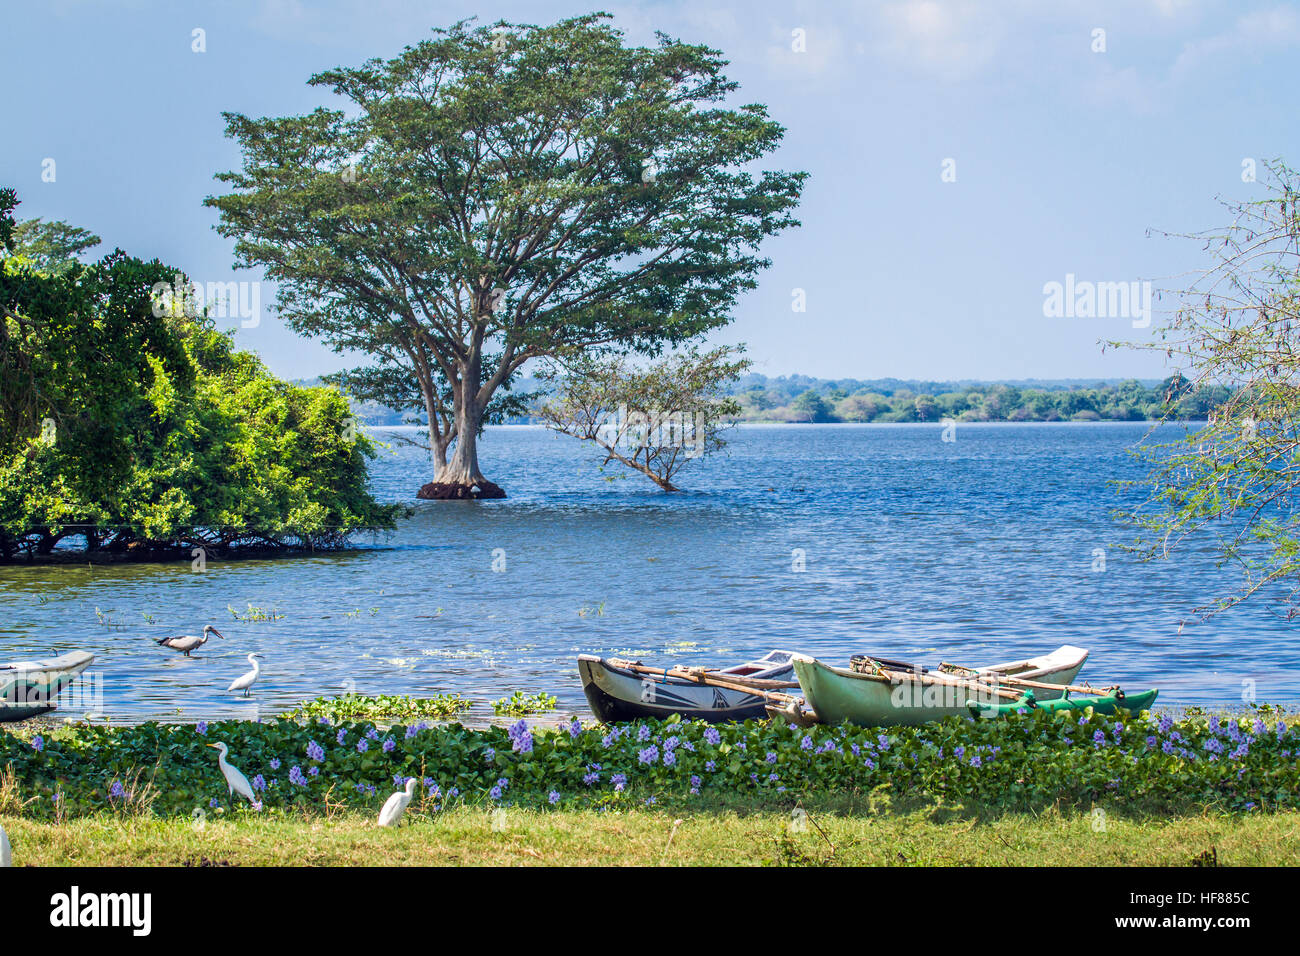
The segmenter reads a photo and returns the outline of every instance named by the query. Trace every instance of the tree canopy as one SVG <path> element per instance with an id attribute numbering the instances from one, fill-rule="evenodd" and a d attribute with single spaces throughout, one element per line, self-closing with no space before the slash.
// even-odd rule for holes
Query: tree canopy
<path id="1" fill-rule="evenodd" d="M 724 106 L 736 90 L 719 51 L 660 36 L 656 47 L 629 47 L 603 13 L 547 25 L 457 23 L 393 57 L 325 71 L 309 79 L 343 99 L 346 107 L 275 119 L 227 113 L 227 131 L 243 149 L 243 168 L 219 175 L 234 191 L 206 200 L 220 212 L 220 232 L 235 239 L 238 264 L 262 268 L 279 283 L 278 311 L 291 327 L 338 350 L 368 352 L 373 365 L 348 380 L 395 386 L 405 402 L 419 389 L 437 469 L 422 497 L 501 496 L 502 490 L 482 476 L 477 457 L 477 432 L 526 361 L 593 350 L 658 352 L 727 323 L 738 297 L 768 263 L 758 252 L 762 240 L 790 226 L 806 174 L 756 169 L 755 164 L 778 147 L 784 132 L 761 105 Z"/>
<path id="2" fill-rule="evenodd" d="M 49 554 L 62 542 L 82 542 L 84 549 L 143 554 L 202 546 L 216 553 L 239 547 L 329 546 L 341 543 L 356 529 L 393 527 L 395 508 L 378 505 L 367 492 L 365 460 L 374 447 L 352 427 L 348 403 L 335 389 L 303 389 L 272 378 L 254 355 L 235 351 L 229 338 L 204 321 L 160 307 L 152 288 L 171 281 L 178 270 L 157 261 L 143 262 L 118 250 L 89 266 L 73 262 L 47 272 L 16 251 L 12 211 L 17 201 L 11 189 L 0 196 L 0 236 L 9 241 L 0 255 L 0 559 Z"/>

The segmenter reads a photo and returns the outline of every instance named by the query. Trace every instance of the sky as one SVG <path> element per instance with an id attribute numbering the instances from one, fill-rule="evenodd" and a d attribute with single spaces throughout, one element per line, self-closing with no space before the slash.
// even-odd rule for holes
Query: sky
<path id="1" fill-rule="evenodd" d="M 19 192 L 19 218 L 61 219 L 91 229 L 112 247 L 179 266 L 201 282 L 262 279 L 259 272 L 234 272 L 232 242 L 215 233 L 216 214 L 201 201 L 224 188 L 212 176 L 239 165 L 238 148 L 225 137 L 222 110 L 277 117 L 335 104 L 305 81 L 316 71 L 387 56 L 464 17 L 540 24 L 604 8 L 632 44 L 653 44 L 656 31 L 723 51 L 741 102 L 763 102 L 788 134 L 765 166 L 810 172 L 798 216 L 803 225 L 765 244 L 772 264 L 714 342 L 744 342 L 757 372 L 839 378 L 983 379 L 1164 377 L 1163 352 L 1102 349 L 1102 340 L 1151 341 L 1170 299 L 1157 296 L 1147 328 L 1138 293 L 1127 308 L 1051 309 L 1051 283 L 1070 294 L 1090 283 L 1149 283 L 1152 290 L 1176 288 L 1209 262 L 1198 242 L 1164 237 L 1221 226 L 1228 220 L 1222 202 L 1263 196 L 1263 161 L 1279 157 L 1299 166 L 1300 7 L 1291 3 L 1195 0 L 893 0 L 828 3 L 702 0 L 650 3 L 231 0 L 204 2 L 50 0 L 34 5 L 3 0 L 0 182 Z M 227 320 L 240 346 L 258 352 L 274 373 L 298 379 L 357 364 L 287 330 L 270 309 L 275 291 L 267 284 L 256 324 Z"/>

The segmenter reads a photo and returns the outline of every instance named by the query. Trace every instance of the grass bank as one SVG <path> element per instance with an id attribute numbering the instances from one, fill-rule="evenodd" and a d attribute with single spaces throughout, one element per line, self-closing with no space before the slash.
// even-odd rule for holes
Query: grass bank
<path id="1" fill-rule="evenodd" d="M 1072 811 L 1035 814 L 965 812 L 940 806 L 873 812 L 866 808 L 816 811 L 801 821 L 789 812 L 764 808 L 696 806 L 688 810 L 670 807 L 613 811 L 458 808 L 391 830 L 377 828 L 373 815 L 350 811 L 332 817 L 243 815 L 235 819 L 196 821 L 96 814 L 57 823 L 14 817 L 1 818 L 13 844 L 15 865 L 144 866 L 365 865 L 862 865 L 885 866 L 1061 865 L 1110 866 L 1295 865 L 1300 813 L 1142 817 Z"/>

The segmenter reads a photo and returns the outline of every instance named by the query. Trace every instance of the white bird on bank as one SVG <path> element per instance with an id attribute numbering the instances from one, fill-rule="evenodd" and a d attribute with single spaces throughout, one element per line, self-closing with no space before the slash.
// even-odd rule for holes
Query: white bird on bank
<path id="1" fill-rule="evenodd" d="M 239 690 L 243 691 L 245 697 L 250 696 L 250 689 L 257 680 L 260 674 L 260 666 L 259 661 L 263 655 L 254 652 L 246 657 L 252 667 L 251 671 L 236 679 L 228 688 L 228 692 Z"/>
<path id="2" fill-rule="evenodd" d="M 378 823 L 379 827 L 390 827 L 398 825 L 402 816 L 412 800 L 417 779 L 413 777 L 407 780 L 404 791 L 400 791 L 392 794 L 385 803 L 379 814 Z"/>
<path id="3" fill-rule="evenodd" d="M 158 644 L 181 652 L 186 656 L 190 656 L 191 652 L 199 648 L 209 640 L 209 632 L 222 639 L 225 637 L 212 625 L 205 625 L 201 635 L 182 635 L 163 638 L 156 640 Z"/>
<path id="4" fill-rule="evenodd" d="M 223 741 L 207 745 L 219 751 L 218 763 L 219 767 L 228 785 L 231 796 L 240 795 L 251 803 L 256 802 L 251 785 L 245 775 L 227 761 L 228 747 Z"/>
<path id="5" fill-rule="evenodd" d="M 11 848 L 4 828 L 0 825 L 0 867 L 12 867 L 12 861 Z"/>

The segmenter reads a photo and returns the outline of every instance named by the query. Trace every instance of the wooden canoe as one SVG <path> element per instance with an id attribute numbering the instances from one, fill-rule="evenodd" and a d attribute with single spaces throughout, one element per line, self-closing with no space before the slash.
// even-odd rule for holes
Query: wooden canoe
<path id="1" fill-rule="evenodd" d="M 792 660 L 797 655 L 788 651 L 771 651 L 762 658 L 724 669 L 676 668 L 656 669 L 632 662 L 581 654 L 577 661 L 584 692 L 596 718 L 605 724 L 647 718 L 666 718 L 676 713 L 685 719 L 719 722 L 766 718 L 767 689 L 777 685 L 795 687 Z"/>
<path id="2" fill-rule="evenodd" d="M 846 721 L 861 726 L 917 725 L 951 716 L 970 717 L 969 703 L 990 708 L 1010 703 L 1020 694 L 993 686 L 997 677 L 1012 677 L 1055 685 L 1071 684 L 1089 655 L 1084 649 L 1067 645 L 1039 657 L 974 669 L 968 678 L 938 672 L 922 673 L 889 670 L 875 674 L 834 667 L 804 655 L 795 655 L 792 663 L 806 702 L 821 723 L 836 724 Z M 1044 689 L 1034 691 L 1039 702 L 1056 698 L 1061 692 Z M 773 707 L 774 716 L 790 716 Z"/>

